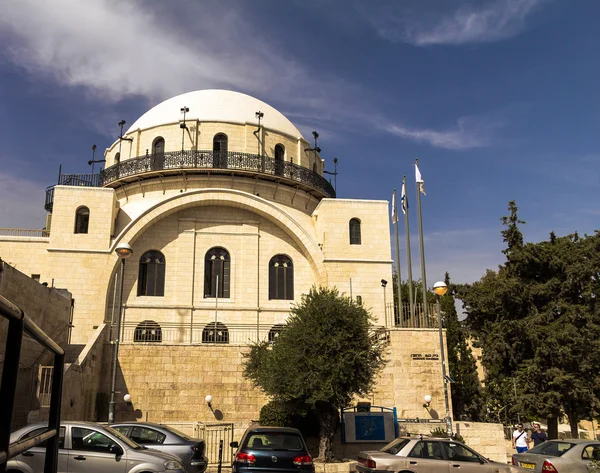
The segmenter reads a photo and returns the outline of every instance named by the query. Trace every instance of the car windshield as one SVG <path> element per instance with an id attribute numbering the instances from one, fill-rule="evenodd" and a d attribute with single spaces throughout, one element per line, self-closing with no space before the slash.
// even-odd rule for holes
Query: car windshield
<path id="1" fill-rule="evenodd" d="M 572 448 L 575 444 L 569 442 L 557 441 L 550 441 L 541 444 L 535 447 L 528 451 L 528 453 L 549 456 L 559 457 Z"/>
<path id="2" fill-rule="evenodd" d="M 104 426 L 103 428 L 112 435 L 116 437 L 124 443 L 130 448 L 138 450 L 143 449 L 145 448 L 141 446 L 125 436 L 113 428 L 108 426 Z"/>
<path id="3" fill-rule="evenodd" d="M 246 447 L 250 449 L 261 450 L 288 450 L 301 451 L 303 448 L 302 440 L 297 434 L 280 432 L 256 432 L 249 435 L 246 441 Z"/>
<path id="4" fill-rule="evenodd" d="M 398 453 L 407 445 L 410 440 L 408 439 L 398 438 L 400 439 L 396 439 L 385 446 L 380 450 L 383 452 L 395 455 Z"/>
<path id="5" fill-rule="evenodd" d="M 161 428 L 170 432 L 186 440 L 197 440 L 199 439 L 194 439 L 187 434 L 184 433 L 180 431 L 169 426 L 163 425 L 161 423 Z"/>

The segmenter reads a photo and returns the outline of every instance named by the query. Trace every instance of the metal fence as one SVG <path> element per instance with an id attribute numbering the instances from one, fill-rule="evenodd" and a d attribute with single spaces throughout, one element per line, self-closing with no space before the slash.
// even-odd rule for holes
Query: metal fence
<path id="1" fill-rule="evenodd" d="M 385 313 L 386 326 L 408 328 L 437 328 L 438 326 L 436 304 L 428 304 L 428 313 L 426 316 L 424 304 L 418 303 L 414 305 L 414 315 L 411 316 L 410 307 L 408 303 L 402 303 L 402 313 L 400 314 L 398 310 L 398 306 L 391 302 L 386 304 L 386 315 Z"/>
<path id="2" fill-rule="evenodd" d="M 10 228 L 0 228 L 0 236 L 19 237 L 50 237 L 50 231 L 43 229 L 32 229 Z"/>
<path id="3" fill-rule="evenodd" d="M 209 468 L 215 468 L 218 462 L 218 458 L 220 441 L 223 441 L 223 464 L 227 465 L 231 463 L 233 450 L 230 446 L 230 442 L 234 440 L 234 423 L 214 423 L 192 422 L 185 422 L 181 423 L 168 423 L 166 424 L 194 438 L 205 440 L 206 450 L 206 455 L 209 460 Z"/>
<path id="4" fill-rule="evenodd" d="M 196 344 L 242 346 L 262 341 L 274 342 L 284 329 L 286 324 L 265 325 L 249 324 L 225 324 L 221 322 L 183 323 L 158 322 L 151 320 L 146 320 L 141 322 L 128 322 L 121 324 L 121 332 L 120 343 L 156 344 L 160 343 L 175 344 Z M 372 326 L 371 335 L 377 341 L 389 339 L 389 332 L 386 327 L 378 326 Z M 115 340 L 116 325 L 111 325 L 110 339 Z"/>
<path id="5" fill-rule="evenodd" d="M 284 326 L 283 324 L 269 325 L 245 324 L 225 324 L 220 322 L 186 323 L 157 322 L 147 320 L 142 322 L 127 322 L 122 324 L 121 343 L 168 343 L 226 345 L 247 345 L 253 343 L 265 341 L 274 341 L 279 335 Z M 111 329 L 111 339 L 114 340 L 115 325 Z"/>

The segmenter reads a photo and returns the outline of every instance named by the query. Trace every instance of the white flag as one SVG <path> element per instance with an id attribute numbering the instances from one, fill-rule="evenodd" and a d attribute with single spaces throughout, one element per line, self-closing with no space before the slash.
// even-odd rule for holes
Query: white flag
<path id="1" fill-rule="evenodd" d="M 419 192 L 423 194 L 423 195 L 427 195 L 426 194 L 424 187 L 424 182 L 423 180 L 417 164 L 415 162 L 416 180 L 417 186 L 419 190 Z"/>
<path id="2" fill-rule="evenodd" d="M 404 215 L 405 214 L 406 214 L 408 206 L 407 200 L 406 197 L 406 187 L 404 181 L 402 186 L 401 203 L 401 209 Z"/>
<path id="3" fill-rule="evenodd" d="M 394 190 L 392 198 L 392 223 L 397 223 L 398 219 L 397 217 L 396 200 L 396 191 Z"/>

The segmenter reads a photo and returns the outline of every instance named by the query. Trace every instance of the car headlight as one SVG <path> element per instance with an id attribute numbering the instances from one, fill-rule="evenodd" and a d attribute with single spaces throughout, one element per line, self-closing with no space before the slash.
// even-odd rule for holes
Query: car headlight
<path id="1" fill-rule="evenodd" d="M 178 469 L 183 470 L 183 465 L 178 461 L 174 460 L 164 461 L 164 466 L 166 470 L 176 470 Z"/>

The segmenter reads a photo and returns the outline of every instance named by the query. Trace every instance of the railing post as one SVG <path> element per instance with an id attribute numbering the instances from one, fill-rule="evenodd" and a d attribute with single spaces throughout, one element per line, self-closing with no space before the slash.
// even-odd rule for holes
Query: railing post
<path id="1" fill-rule="evenodd" d="M 50 406 L 48 428 L 56 430 L 56 435 L 52 436 L 48 441 L 45 460 L 44 473 L 56 473 L 58 464 L 58 453 L 60 438 L 60 418 L 62 394 L 63 377 L 64 367 L 64 354 L 56 353 L 54 359 L 54 366 L 52 378 L 52 388 Z"/>
<path id="2" fill-rule="evenodd" d="M 5 473 L 8 456 L 8 450 L 10 442 L 10 433 L 12 429 L 12 420 L 20 360 L 21 349 L 24 327 L 24 323 L 23 319 L 16 319 L 10 318 L 8 327 L 0 392 L 0 452 L 6 452 L 6 461 L 0 462 L 0 472 Z"/>

